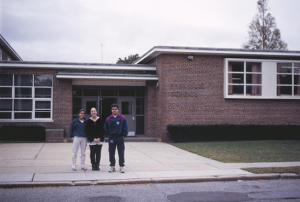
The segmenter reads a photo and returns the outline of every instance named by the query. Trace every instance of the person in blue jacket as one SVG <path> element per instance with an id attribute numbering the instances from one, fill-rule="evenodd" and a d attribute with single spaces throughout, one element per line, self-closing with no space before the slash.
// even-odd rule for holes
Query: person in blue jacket
<path id="1" fill-rule="evenodd" d="M 84 109 L 80 109 L 78 113 L 78 118 L 74 119 L 71 124 L 69 128 L 70 139 L 71 137 L 73 141 L 72 158 L 72 170 L 75 171 L 76 171 L 76 163 L 77 155 L 79 147 L 81 148 L 81 169 L 85 171 L 86 170 L 87 170 L 85 163 L 85 155 L 87 143 L 87 136 L 85 131 L 87 120 L 86 122 L 85 116 L 86 112 Z"/>
<path id="2" fill-rule="evenodd" d="M 120 173 L 124 173 L 125 160 L 124 153 L 125 148 L 124 139 L 128 134 L 128 127 L 127 122 L 124 116 L 118 113 L 119 109 L 118 105 L 116 104 L 112 104 L 111 107 L 112 114 L 105 120 L 104 129 L 108 134 L 109 136 L 109 152 L 110 168 L 109 172 L 114 172 L 116 171 L 115 166 L 116 161 L 115 158 L 115 153 L 116 147 L 117 147 L 119 159 Z"/>

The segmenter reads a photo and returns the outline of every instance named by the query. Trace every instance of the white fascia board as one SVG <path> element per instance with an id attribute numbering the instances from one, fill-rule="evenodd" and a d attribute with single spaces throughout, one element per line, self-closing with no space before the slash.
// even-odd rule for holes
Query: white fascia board
<path id="1" fill-rule="evenodd" d="M 113 79 L 130 80 L 158 80 L 158 77 L 130 77 L 114 76 L 90 76 L 74 75 L 56 75 L 57 78 L 62 79 Z"/>
<path id="2" fill-rule="evenodd" d="M 255 59 L 239 58 L 225 58 L 226 62 L 231 61 L 244 61 L 248 62 L 246 61 L 253 62 L 291 62 L 296 63 L 300 62 L 300 60 L 285 60 L 269 59 Z"/>
<path id="3" fill-rule="evenodd" d="M 7 63 L 0 63 L 0 67 L 20 68 L 42 68 L 61 69 L 80 69 L 85 70 L 83 69 L 96 70 L 143 70 L 156 71 L 156 67 L 145 67 L 135 66 L 137 67 L 131 66 L 118 66 L 110 65 L 106 66 L 98 65 L 76 65 L 56 64 L 21 64 L 11 63 L 13 64 Z"/>
<path id="4" fill-rule="evenodd" d="M 192 49 L 194 50 L 188 49 L 169 49 L 159 48 L 155 48 L 146 55 L 144 56 L 134 63 L 135 64 L 137 64 L 149 56 L 153 54 L 152 58 L 160 54 L 167 53 L 177 53 L 196 54 L 202 54 L 225 55 L 247 55 L 256 56 L 254 55 L 261 56 L 299 56 L 300 58 L 300 53 L 279 52 L 266 52 L 246 51 L 236 51 L 216 50 L 198 50 Z"/>

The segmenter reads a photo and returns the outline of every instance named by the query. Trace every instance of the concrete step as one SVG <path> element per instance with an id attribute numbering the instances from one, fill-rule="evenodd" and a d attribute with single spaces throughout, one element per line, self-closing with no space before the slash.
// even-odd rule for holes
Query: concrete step
<path id="1" fill-rule="evenodd" d="M 125 142 L 161 142 L 161 139 L 159 138 L 151 137 L 147 137 L 143 135 L 138 135 L 134 136 L 129 136 L 125 138 Z M 71 138 L 66 138 L 65 137 L 64 142 L 71 143 L 72 143 L 72 142 Z M 108 136 L 105 136 L 105 142 L 108 142 Z"/>

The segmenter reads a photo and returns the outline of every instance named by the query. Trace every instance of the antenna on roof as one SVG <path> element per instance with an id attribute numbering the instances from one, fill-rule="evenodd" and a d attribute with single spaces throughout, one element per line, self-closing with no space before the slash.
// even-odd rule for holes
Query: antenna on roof
<path id="1" fill-rule="evenodd" d="M 101 63 L 103 63 L 103 44 L 101 42 Z"/>

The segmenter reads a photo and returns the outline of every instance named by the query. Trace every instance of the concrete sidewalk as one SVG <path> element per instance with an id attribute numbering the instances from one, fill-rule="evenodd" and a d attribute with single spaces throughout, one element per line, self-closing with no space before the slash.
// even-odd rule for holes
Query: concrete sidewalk
<path id="1" fill-rule="evenodd" d="M 283 174 L 285 175 L 273 174 L 257 175 L 240 169 L 248 167 L 271 167 L 300 166 L 300 162 L 252 163 L 223 163 L 188 152 L 168 144 L 160 142 L 127 142 L 125 154 L 126 163 L 125 170 L 126 172 L 122 174 L 118 172 L 109 173 L 108 144 L 103 144 L 100 171 L 92 171 L 89 155 L 89 147 L 87 147 L 86 158 L 87 171 L 80 170 L 80 152 L 77 161 L 77 171 L 71 171 L 71 158 L 72 144 L 68 143 L 4 143 L 0 144 L 0 187 L 27 186 L 72 185 L 111 184 L 143 183 L 162 182 L 180 182 L 228 180 L 266 179 L 291 178 L 299 178 L 300 176 L 295 174 Z"/>

